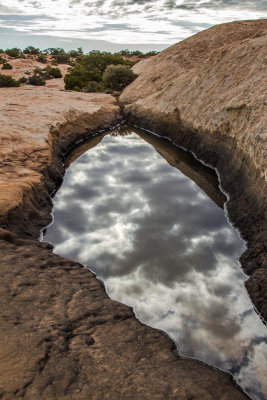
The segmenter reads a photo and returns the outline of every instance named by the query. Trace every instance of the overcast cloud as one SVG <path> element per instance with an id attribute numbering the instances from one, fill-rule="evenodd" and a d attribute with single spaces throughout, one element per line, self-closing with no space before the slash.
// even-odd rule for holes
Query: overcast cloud
<path id="1" fill-rule="evenodd" d="M 167 332 L 177 343 L 182 353 L 231 371 L 245 388 L 249 387 L 257 400 L 263 399 L 257 376 L 264 382 L 267 366 L 257 349 L 261 349 L 261 354 L 267 356 L 267 346 L 264 327 L 249 301 L 243 283 L 246 278 L 236 261 L 245 248 L 237 233 L 227 222 L 223 210 L 217 207 L 194 182 L 169 165 L 145 142 L 132 135 L 125 138 L 106 136 L 100 144 L 87 152 L 75 161 L 66 175 L 64 183 L 55 198 L 55 224 L 51 226 L 45 239 L 55 244 L 57 253 L 85 264 L 103 278 L 108 291 L 112 298 L 132 306 L 138 317 L 144 322 Z M 160 150 L 159 140 L 155 139 L 154 144 Z M 267 388 L 262 387 L 262 392 L 267 393 Z M 153 145 L 153 135 L 150 141 Z"/>
<path id="2" fill-rule="evenodd" d="M 267 0 L 261 0 L 157 0 L 67 0 L 63 2 L 58 0 L 35 1 L 29 0 L 0 0 L 0 27 L 1 37 L 0 46 L 5 48 L 5 44 L 14 43 L 29 44 L 31 40 L 44 48 L 44 39 L 48 47 L 53 42 L 65 44 L 64 48 L 70 48 L 80 43 L 87 50 L 94 48 L 106 49 L 108 42 L 111 51 L 127 46 L 132 49 L 137 48 L 144 50 L 153 49 L 160 50 L 199 31 L 216 24 L 235 20 L 267 18 Z"/>

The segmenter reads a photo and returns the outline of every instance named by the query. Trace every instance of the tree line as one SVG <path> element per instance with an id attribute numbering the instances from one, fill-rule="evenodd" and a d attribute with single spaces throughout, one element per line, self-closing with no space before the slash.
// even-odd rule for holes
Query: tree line
<path id="1" fill-rule="evenodd" d="M 85 55 L 81 47 L 76 50 L 71 50 L 67 52 L 61 48 L 49 48 L 42 51 L 38 48 L 32 46 L 28 46 L 22 51 L 17 47 L 4 50 L 0 49 L 0 53 L 2 53 L 2 57 L 0 57 L 0 64 L 3 64 L 2 69 L 11 69 L 12 67 L 4 57 L 5 54 L 12 58 L 26 58 L 26 55 L 34 56 L 36 60 L 44 64 L 48 63 L 54 66 L 61 64 L 69 64 L 68 73 L 64 76 L 65 90 L 71 90 L 89 92 L 103 92 L 117 95 L 138 76 L 130 68 L 141 59 L 154 56 L 158 52 L 152 51 L 147 53 L 143 53 L 137 50 L 133 51 L 126 49 L 116 53 L 104 52 L 93 50 Z M 32 77 L 27 78 L 23 77 L 18 81 L 12 83 L 10 78 L 2 77 L 2 88 L 9 79 L 10 86 L 19 86 L 22 84 L 44 85 L 47 79 L 62 77 L 60 70 L 47 65 L 44 69 L 36 68 Z M 0 80 L 0 88 L 1 86 L 1 78 Z"/>

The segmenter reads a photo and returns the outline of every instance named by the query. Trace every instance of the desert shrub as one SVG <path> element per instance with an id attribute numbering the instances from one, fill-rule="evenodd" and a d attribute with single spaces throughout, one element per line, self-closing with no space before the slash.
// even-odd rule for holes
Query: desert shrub
<path id="1" fill-rule="evenodd" d="M 150 51 L 148 52 L 143 54 L 143 53 L 139 55 L 138 54 L 138 58 L 142 59 L 143 58 L 148 58 L 156 55 L 159 53 L 156 51 Z"/>
<path id="2" fill-rule="evenodd" d="M 47 77 L 46 74 L 46 72 L 42 70 L 42 69 L 38 67 L 39 68 L 35 68 L 33 72 L 34 74 L 28 78 L 28 84 L 38 86 L 42 86 L 46 84 L 46 80 L 49 79 L 51 79 L 47 73 Z"/>
<path id="3" fill-rule="evenodd" d="M 147 57 L 151 57 L 156 55 L 160 52 L 155 51 L 152 51 L 145 53 L 146 58 Z"/>
<path id="4" fill-rule="evenodd" d="M 19 81 L 21 84 L 25 84 L 28 83 L 28 79 L 25 77 L 21 77 L 20 79 L 19 77 Z"/>
<path id="5" fill-rule="evenodd" d="M 47 79 L 56 78 L 62 78 L 62 74 L 59 68 L 54 68 L 50 66 L 48 66 L 43 69 L 43 73 L 44 71 L 46 76 L 47 75 L 50 77 Z"/>
<path id="6" fill-rule="evenodd" d="M 131 57 L 136 56 L 141 59 L 143 58 L 147 58 L 155 55 L 159 53 L 156 51 L 150 51 L 146 53 L 142 53 L 141 51 L 137 50 L 131 51 L 127 49 L 125 49 L 115 54 L 118 54 L 125 57 Z"/>
<path id="7" fill-rule="evenodd" d="M 6 63 L 6 59 L 0 56 L 0 64 L 2 64 Z"/>
<path id="8" fill-rule="evenodd" d="M 47 60 L 45 55 L 41 54 L 37 57 L 37 61 L 45 64 L 46 62 L 47 64 Z"/>
<path id="9" fill-rule="evenodd" d="M 52 56 L 53 61 L 57 63 L 58 64 L 68 64 L 70 61 L 70 56 L 64 52 L 63 52 L 61 53 L 60 53 L 53 55 Z"/>
<path id="10" fill-rule="evenodd" d="M 70 50 L 68 53 L 69 56 L 73 58 L 77 58 L 78 56 L 83 55 L 83 50 L 80 46 L 77 50 Z"/>
<path id="11" fill-rule="evenodd" d="M 121 56 L 128 57 L 138 56 L 144 54 L 141 51 L 137 50 L 131 51 L 127 49 L 122 50 L 121 51 L 117 53 L 115 53 Z"/>
<path id="12" fill-rule="evenodd" d="M 76 62 L 72 61 L 71 60 L 68 64 L 69 66 L 73 68 L 74 67 L 76 66 Z"/>
<path id="13" fill-rule="evenodd" d="M 105 92 L 105 86 L 100 82 L 91 81 L 86 87 L 82 89 L 82 91 L 90 93 L 97 92 Z"/>
<path id="14" fill-rule="evenodd" d="M 103 75 L 103 82 L 105 86 L 117 91 L 121 91 L 122 90 L 128 85 L 135 80 L 137 76 L 128 66 L 122 65 L 108 65 Z"/>
<path id="15" fill-rule="evenodd" d="M 119 56 L 130 57 L 132 52 L 130 50 L 126 49 L 122 50 L 115 54 L 121 55 Z"/>
<path id="16" fill-rule="evenodd" d="M 20 82 L 14 79 L 10 76 L 8 75 L 0 74 L 0 87 L 18 87 L 20 86 Z"/>
<path id="17" fill-rule="evenodd" d="M 47 54 L 54 55 L 61 53 L 65 53 L 64 49 L 62 48 L 48 48 L 44 50 L 43 53 L 43 54 Z"/>
<path id="18" fill-rule="evenodd" d="M 6 48 L 5 53 L 11 57 L 15 58 L 19 57 L 21 53 L 20 49 L 16 48 L 11 48 L 13 49 L 7 49 Z"/>
<path id="19" fill-rule="evenodd" d="M 4 63 L 3 64 L 3 65 L 1 69 L 4 70 L 9 70 L 13 68 L 12 65 L 6 62 Z"/>
<path id="20" fill-rule="evenodd" d="M 42 75 L 45 73 L 43 71 L 45 70 L 39 67 L 36 67 L 33 71 L 34 75 Z"/>
<path id="21" fill-rule="evenodd" d="M 29 77 L 28 82 L 28 84 L 38 86 L 42 86 L 46 84 L 46 81 L 44 77 L 40 75 L 34 74 L 33 76 Z"/>
<path id="22" fill-rule="evenodd" d="M 80 90 L 85 87 L 89 84 L 89 82 L 86 78 L 81 75 L 66 74 L 64 78 L 65 85 L 65 89 L 68 90 Z"/>
<path id="23" fill-rule="evenodd" d="M 27 47 L 23 50 L 24 55 L 25 54 L 37 55 L 40 54 L 40 49 L 38 48 L 36 48 L 32 46 L 29 46 Z"/>
<path id="24" fill-rule="evenodd" d="M 142 52 L 138 50 L 135 50 L 131 52 L 131 55 L 134 56 L 138 56 L 138 57 L 144 54 Z"/>
<path id="25" fill-rule="evenodd" d="M 105 91 L 106 94 L 113 94 L 113 90 L 109 88 L 106 88 Z"/>
<path id="26" fill-rule="evenodd" d="M 43 85 L 43 83 L 42 82 L 53 78 L 49 73 L 47 69 L 45 68 L 43 69 L 38 67 L 34 69 L 33 74 L 33 75 L 28 81 L 29 84 L 38 85 Z M 32 78 L 34 79 L 31 79 Z"/>
<path id="27" fill-rule="evenodd" d="M 77 63 L 74 68 L 71 69 L 68 74 L 66 74 L 64 79 L 65 85 L 65 89 L 70 90 L 75 90 L 74 87 L 84 88 L 88 86 L 90 82 L 101 82 L 103 74 L 108 65 L 117 65 L 121 64 L 131 66 L 135 63 L 130 62 L 132 61 L 125 60 L 119 55 L 105 52 L 101 52 L 95 50 L 84 56 L 77 57 Z"/>

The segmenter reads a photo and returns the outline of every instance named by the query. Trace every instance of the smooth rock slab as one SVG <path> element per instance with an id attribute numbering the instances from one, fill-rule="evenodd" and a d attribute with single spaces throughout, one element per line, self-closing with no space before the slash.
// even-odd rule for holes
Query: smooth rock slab
<path id="1" fill-rule="evenodd" d="M 215 26 L 174 45 L 155 56 L 136 64 L 133 69 L 140 76 L 126 88 L 120 97 L 120 101 L 125 105 L 124 114 L 128 122 L 169 138 L 175 143 L 195 153 L 199 159 L 216 168 L 219 172 L 223 189 L 231 196 L 227 204 L 228 214 L 233 224 L 238 228 L 249 249 L 241 256 L 241 263 L 245 273 L 251 276 L 246 285 L 250 296 L 262 317 L 267 321 L 267 254 L 266 250 L 267 234 L 267 209 L 266 172 L 267 146 L 266 79 L 267 20 L 255 20 L 251 21 L 239 21 Z"/>

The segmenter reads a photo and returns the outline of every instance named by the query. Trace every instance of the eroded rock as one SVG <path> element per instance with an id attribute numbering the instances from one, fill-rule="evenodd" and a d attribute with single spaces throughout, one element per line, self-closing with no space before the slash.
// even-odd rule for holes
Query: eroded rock
<path id="1" fill-rule="evenodd" d="M 37 242 L 39 230 L 50 221 L 51 201 L 50 196 L 60 183 L 64 173 L 62 158 L 73 144 L 101 129 L 106 129 L 120 121 L 119 110 L 111 96 L 60 91 L 57 87 L 28 87 L 1 89 L 0 112 L 1 131 L 0 200 L 1 211 L 0 218 L 1 279 L 0 292 L 1 309 L 0 320 L 0 396 L 3 400 L 20 399 L 80 399 L 84 400 L 123 399 L 160 399 L 239 400 L 247 398 L 234 383 L 230 375 L 197 361 L 180 357 L 172 341 L 163 333 L 142 324 L 137 320 L 130 308 L 112 300 L 108 297 L 102 284 L 92 273 L 79 264 L 62 258 L 52 253 L 50 244 Z M 140 114 L 131 112 L 144 126 L 149 114 L 157 130 L 159 114 L 166 117 L 162 121 L 173 130 L 184 119 L 183 115 L 176 107 L 171 112 L 173 125 L 165 100 L 154 109 L 151 102 L 151 113 L 139 118 Z M 174 68 L 170 57 L 170 68 Z M 184 59 L 185 66 L 190 62 Z"/>
<path id="2" fill-rule="evenodd" d="M 194 152 L 200 159 L 217 168 L 220 175 L 222 186 L 231 196 L 227 204 L 228 213 L 232 222 L 240 231 L 249 248 L 241 258 L 242 266 L 246 274 L 254 276 L 247 283 L 247 289 L 260 314 L 267 320 L 267 294 L 265 289 L 267 284 L 267 265 L 266 246 L 267 232 L 266 169 L 267 149 L 266 76 L 267 30 L 267 20 L 241 21 L 219 25 L 197 34 L 167 49 L 156 56 L 136 64 L 133 70 L 140 75 L 133 83 L 126 88 L 120 98 L 121 102 L 125 104 L 125 115 L 129 122 L 170 138 L 176 143 Z"/>

